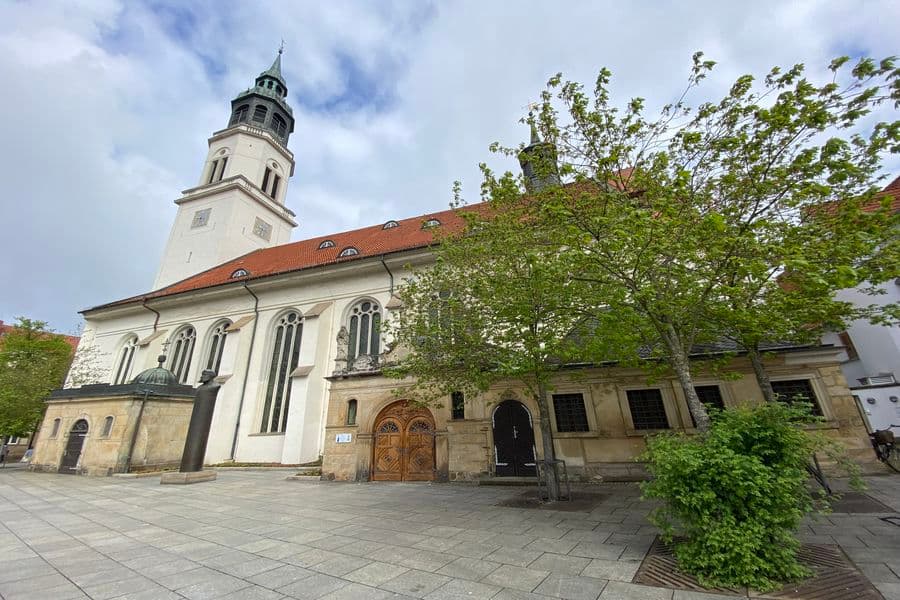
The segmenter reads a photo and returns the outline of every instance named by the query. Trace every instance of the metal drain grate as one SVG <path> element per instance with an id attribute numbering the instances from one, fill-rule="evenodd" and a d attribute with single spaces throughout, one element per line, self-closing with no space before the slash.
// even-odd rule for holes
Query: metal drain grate
<path id="1" fill-rule="evenodd" d="M 787 585 L 776 591 L 760 594 L 743 589 L 729 588 L 703 588 L 693 576 L 680 572 L 671 550 L 657 538 L 654 542 L 632 581 L 643 585 L 709 592 L 747 597 L 787 600 L 883 600 L 883 597 L 847 558 L 837 545 L 804 544 L 798 554 L 800 561 L 811 569 L 815 575 L 806 580 Z"/>

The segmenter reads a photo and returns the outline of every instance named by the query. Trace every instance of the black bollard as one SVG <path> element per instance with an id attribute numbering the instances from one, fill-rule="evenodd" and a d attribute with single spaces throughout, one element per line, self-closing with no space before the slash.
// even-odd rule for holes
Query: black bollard
<path id="1" fill-rule="evenodd" d="M 214 382 L 215 372 L 210 370 L 204 370 L 201 376 L 201 385 L 197 388 L 179 472 L 187 473 L 202 471 L 217 395 L 221 385 Z"/>

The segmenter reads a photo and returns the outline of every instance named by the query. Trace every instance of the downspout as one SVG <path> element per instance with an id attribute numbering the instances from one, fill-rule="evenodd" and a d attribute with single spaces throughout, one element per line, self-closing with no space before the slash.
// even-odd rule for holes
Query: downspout
<path id="1" fill-rule="evenodd" d="M 229 460 L 234 461 L 240 425 L 241 421 L 242 409 L 244 402 L 249 375 L 249 371 L 258 323 L 258 312 L 259 299 L 257 295 L 248 287 L 245 281 L 243 287 L 254 299 L 254 315 L 253 324 L 250 341 L 250 347 L 248 351 L 244 372 L 244 377 L 237 412 L 237 416 L 233 436 Z"/>
<path id="2" fill-rule="evenodd" d="M 136 443 L 147 398 L 149 394 L 149 390 L 144 392 L 144 393 L 135 423 L 134 430 L 131 437 L 128 453 L 126 457 L 124 473 L 129 473 L 131 465 L 134 450 Z"/>
<path id="3" fill-rule="evenodd" d="M 386 264 L 384 259 L 384 255 L 380 256 L 380 261 L 384 268 L 387 272 L 390 278 L 390 296 L 392 299 L 394 292 L 394 275 Z"/>
<path id="4" fill-rule="evenodd" d="M 160 317 L 160 313 L 154 309 L 147 305 L 147 299 L 145 298 L 142 302 L 142 306 L 156 315 L 153 325 L 153 332 L 155 333 L 157 330 L 158 324 Z"/>

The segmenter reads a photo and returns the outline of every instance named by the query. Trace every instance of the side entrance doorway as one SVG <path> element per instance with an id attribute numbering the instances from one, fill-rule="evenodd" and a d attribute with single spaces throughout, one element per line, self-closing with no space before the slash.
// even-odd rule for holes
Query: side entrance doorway
<path id="1" fill-rule="evenodd" d="M 432 481 L 435 477 L 435 426 L 433 416 L 428 409 L 410 405 L 406 400 L 391 404 L 380 412 L 375 421 L 372 479 L 376 481 Z"/>
<path id="2" fill-rule="evenodd" d="M 520 402 L 513 400 L 507 400 L 497 405 L 492 416 L 495 465 L 495 473 L 496 477 L 511 476 L 534 476 L 536 472 L 536 458 L 534 442 L 534 434 L 531 415 L 527 408 Z"/>
<path id="3" fill-rule="evenodd" d="M 81 454 L 85 438 L 88 432 L 89 427 L 86 420 L 80 419 L 74 423 L 70 431 L 69 435 L 58 472 L 62 474 L 74 474 Z"/>

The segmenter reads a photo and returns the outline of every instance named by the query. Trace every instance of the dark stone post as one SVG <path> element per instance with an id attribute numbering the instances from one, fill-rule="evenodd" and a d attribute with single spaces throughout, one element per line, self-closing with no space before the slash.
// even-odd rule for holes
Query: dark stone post
<path id="1" fill-rule="evenodd" d="M 204 370 L 201 376 L 201 384 L 197 389 L 183 453 L 180 468 L 180 472 L 184 473 L 202 471 L 217 395 L 221 385 L 214 382 L 215 372 L 210 370 Z"/>

